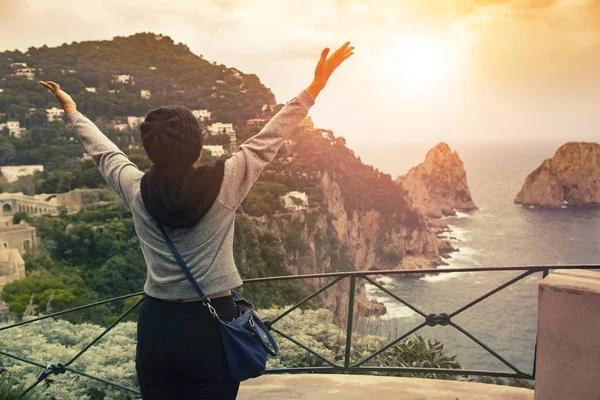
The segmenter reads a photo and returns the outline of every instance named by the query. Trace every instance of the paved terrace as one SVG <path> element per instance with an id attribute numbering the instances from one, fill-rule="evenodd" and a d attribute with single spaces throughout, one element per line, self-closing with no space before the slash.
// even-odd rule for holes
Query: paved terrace
<path id="1" fill-rule="evenodd" d="M 284 399 L 329 400 L 335 399 L 352 400 L 504 400 L 534 400 L 534 390 L 487 384 L 427 379 L 348 375 L 268 375 L 242 383 L 238 400 L 253 400 L 257 399 L 266 400 Z"/>

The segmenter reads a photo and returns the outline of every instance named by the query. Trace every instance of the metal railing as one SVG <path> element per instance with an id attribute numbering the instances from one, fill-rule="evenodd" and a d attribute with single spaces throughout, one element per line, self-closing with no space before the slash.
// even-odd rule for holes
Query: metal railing
<path id="1" fill-rule="evenodd" d="M 285 276 L 248 279 L 244 280 L 245 284 L 286 280 L 328 279 L 332 280 L 274 318 L 264 321 L 268 329 L 312 354 L 329 366 L 322 367 L 283 368 L 267 370 L 266 374 L 291 373 L 351 373 L 355 374 L 376 372 L 395 373 L 430 373 L 454 375 L 474 375 L 535 380 L 535 353 L 531 373 L 522 371 L 453 320 L 458 315 L 495 294 L 533 274 L 541 273 L 543 277 L 547 276 L 550 270 L 561 269 L 600 269 L 600 265 L 561 265 L 559 266 L 530 266 L 487 268 L 468 268 L 405 270 L 361 271 Z M 459 369 L 392 367 L 382 367 L 366 366 L 367 363 L 426 326 L 438 326 L 455 328 L 513 371 L 512 372 Z M 371 278 L 377 276 L 425 275 L 434 274 L 482 272 L 491 273 L 503 271 L 522 271 L 522 273 L 491 290 L 456 310 L 437 314 L 424 312 L 397 294 L 392 292 Z M 346 335 L 343 364 L 329 359 L 275 327 L 276 323 L 338 283 L 346 279 L 350 281 L 348 300 Z M 423 318 L 421 323 L 357 362 L 350 362 L 354 318 L 356 286 L 358 279 L 364 280 L 412 310 Z M 142 297 L 99 335 L 68 362 L 46 365 L 0 350 L 0 354 L 43 369 L 35 381 L 20 395 L 23 397 L 51 375 L 69 372 L 105 383 L 135 394 L 140 394 L 138 390 L 87 374 L 69 366 L 136 308 L 143 301 Z M 1 331 L 13 328 L 111 302 L 143 295 L 143 291 L 110 299 L 24 321 L 0 328 Z"/>

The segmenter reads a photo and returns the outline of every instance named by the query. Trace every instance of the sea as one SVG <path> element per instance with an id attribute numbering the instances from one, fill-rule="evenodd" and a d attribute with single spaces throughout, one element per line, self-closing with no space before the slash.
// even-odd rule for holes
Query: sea
<path id="1" fill-rule="evenodd" d="M 445 268 L 494 267 L 508 266 L 590 264 L 600 265 L 600 206 L 565 206 L 553 209 L 523 207 L 512 203 L 528 174 L 540 165 L 544 159 L 551 158 L 562 143 L 540 141 L 528 143 L 448 143 L 452 149 L 457 151 L 464 164 L 472 196 L 479 209 L 471 212 L 457 212 L 456 216 L 444 219 L 451 231 L 447 236 L 459 251 L 452 254 Z M 506 288 L 451 319 L 521 371 L 527 373 L 532 373 L 536 335 L 538 283 L 542 277 L 539 272 Z M 394 277 L 382 277 L 378 279 L 385 287 L 426 313 L 450 313 L 522 273 L 491 271 L 487 272 L 458 272 L 426 276 Z M 510 368 L 462 333 L 450 326 L 424 327 L 417 333 L 427 338 L 434 338 L 442 342 L 449 353 L 457 355 L 463 368 L 491 371 L 513 372 Z M 437 143 L 415 143 L 395 146 L 366 144 L 350 145 L 362 160 L 395 177 L 404 174 L 412 167 L 423 161 L 427 151 Z M 422 317 L 370 284 L 367 288 L 368 294 L 386 306 L 387 312 L 372 329 L 374 333 L 385 336 L 391 341 L 424 321 Z"/>

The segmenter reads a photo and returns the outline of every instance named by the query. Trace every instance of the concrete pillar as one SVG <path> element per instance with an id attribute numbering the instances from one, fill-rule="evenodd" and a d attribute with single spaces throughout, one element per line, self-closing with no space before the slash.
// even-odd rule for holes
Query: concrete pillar
<path id="1" fill-rule="evenodd" d="M 559 270 L 552 273 L 540 282 L 539 289 L 538 316 L 538 338 L 536 364 L 536 381 L 535 400 L 585 400 L 600 399 L 600 273 L 583 270 Z"/>

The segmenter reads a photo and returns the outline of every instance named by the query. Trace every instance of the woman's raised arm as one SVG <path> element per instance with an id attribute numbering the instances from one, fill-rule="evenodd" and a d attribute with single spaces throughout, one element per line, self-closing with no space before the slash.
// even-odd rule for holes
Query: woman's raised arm
<path id="1" fill-rule="evenodd" d="M 139 181 L 143 174 L 127 157 L 123 152 L 100 131 L 94 123 L 77 111 L 76 105 L 71 96 L 62 90 L 59 84 L 49 81 L 39 81 L 41 85 L 45 87 L 56 96 L 67 116 L 67 120 L 74 128 L 86 151 L 96 162 L 103 177 L 109 186 L 115 190 L 128 206 L 130 206 L 133 196 L 139 187 Z"/>
<path id="2" fill-rule="evenodd" d="M 240 150 L 225 162 L 224 180 L 217 200 L 230 209 L 237 209 L 266 165 L 272 161 L 287 136 L 293 132 L 301 121 L 305 118 L 316 97 L 326 85 L 333 72 L 345 60 L 353 54 L 354 47 L 349 47 L 350 42 L 346 42 L 328 58 L 329 48 L 324 49 L 315 69 L 314 78 L 311 84 L 297 96 L 290 101 L 272 118 L 258 134 L 248 139 L 240 146 Z"/>

